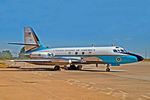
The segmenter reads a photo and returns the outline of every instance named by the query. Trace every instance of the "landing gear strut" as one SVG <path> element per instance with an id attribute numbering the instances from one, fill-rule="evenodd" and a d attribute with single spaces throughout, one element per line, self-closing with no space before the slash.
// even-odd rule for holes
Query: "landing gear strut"
<path id="1" fill-rule="evenodd" d="M 110 72 L 110 64 L 106 64 L 108 65 L 106 66 L 107 68 L 106 67 L 106 72 Z"/>
<path id="2" fill-rule="evenodd" d="M 78 65 L 77 68 L 77 70 L 82 70 L 82 65 Z"/>

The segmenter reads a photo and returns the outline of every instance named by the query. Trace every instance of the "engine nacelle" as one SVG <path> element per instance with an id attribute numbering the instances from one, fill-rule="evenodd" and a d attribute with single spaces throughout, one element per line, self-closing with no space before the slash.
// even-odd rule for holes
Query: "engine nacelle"
<path id="1" fill-rule="evenodd" d="M 73 64 L 78 63 L 82 63 L 83 61 L 84 60 L 80 60 L 76 59 L 77 60 L 73 59 L 71 60 L 69 60 L 69 62 L 70 64 L 75 63 Z"/>
<path id="2" fill-rule="evenodd" d="M 29 56 L 29 58 L 49 58 L 54 57 L 54 54 L 52 53 L 43 53 L 45 52 L 41 53 L 42 52 L 38 53 L 31 53 Z"/>

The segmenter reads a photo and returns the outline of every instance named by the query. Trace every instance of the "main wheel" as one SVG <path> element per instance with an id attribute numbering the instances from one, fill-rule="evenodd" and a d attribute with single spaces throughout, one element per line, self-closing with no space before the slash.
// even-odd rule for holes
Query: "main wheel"
<path id="1" fill-rule="evenodd" d="M 67 65 L 64 65 L 64 69 L 67 70 L 68 70 L 68 69 Z"/>
<path id="2" fill-rule="evenodd" d="M 54 71 L 60 70 L 60 66 L 58 65 L 57 64 L 54 68 Z"/>
<path id="3" fill-rule="evenodd" d="M 110 68 L 108 68 L 107 67 L 106 72 L 110 72 Z"/>
<path id="4" fill-rule="evenodd" d="M 76 70 L 78 68 L 74 65 L 70 65 L 70 69 L 72 70 Z"/>
<path id="5" fill-rule="evenodd" d="M 82 65 L 78 65 L 77 68 L 77 70 L 82 70 Z"/>

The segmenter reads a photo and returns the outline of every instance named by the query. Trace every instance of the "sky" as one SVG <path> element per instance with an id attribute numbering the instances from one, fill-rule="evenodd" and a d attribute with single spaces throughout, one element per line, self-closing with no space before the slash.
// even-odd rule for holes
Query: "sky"
<path id="1" fill-rule="evenodd" d="M 22 46 L 13 46 L 6 44 L 9 42 L 19 42 L 24 43 L 23 33 L 23 29 L 26 25 L 32 27 L 39 37 L 44 46 L 54 47 L 77 46 L 90 46 L 93 44 L 96 46 L 104 46 L 113 44 L 119 46 L 123 47 L 127 50 L 141 55 L 144 57 L 150 58 L 150 9 L 150 0 L 0 0 L 0 51 L 5 50 L 10 50 L 15 56 L 19 52 Z"/>

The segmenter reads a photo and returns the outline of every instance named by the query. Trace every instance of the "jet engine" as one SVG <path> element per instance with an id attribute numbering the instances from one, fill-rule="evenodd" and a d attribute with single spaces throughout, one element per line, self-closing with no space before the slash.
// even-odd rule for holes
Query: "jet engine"
<path id="1" fill-rule="evenodd" d="M 54 54 L 52 53 L 43 53 L 45 52 L 41 53 L 42 52 L 38 53 L 32 53 L 29 55 L 29 59 L 30 58 L 34 59 L 32 58 L 39 58 L 37 59 L 42 58 L 50 58 L 54 56 Z"/>

